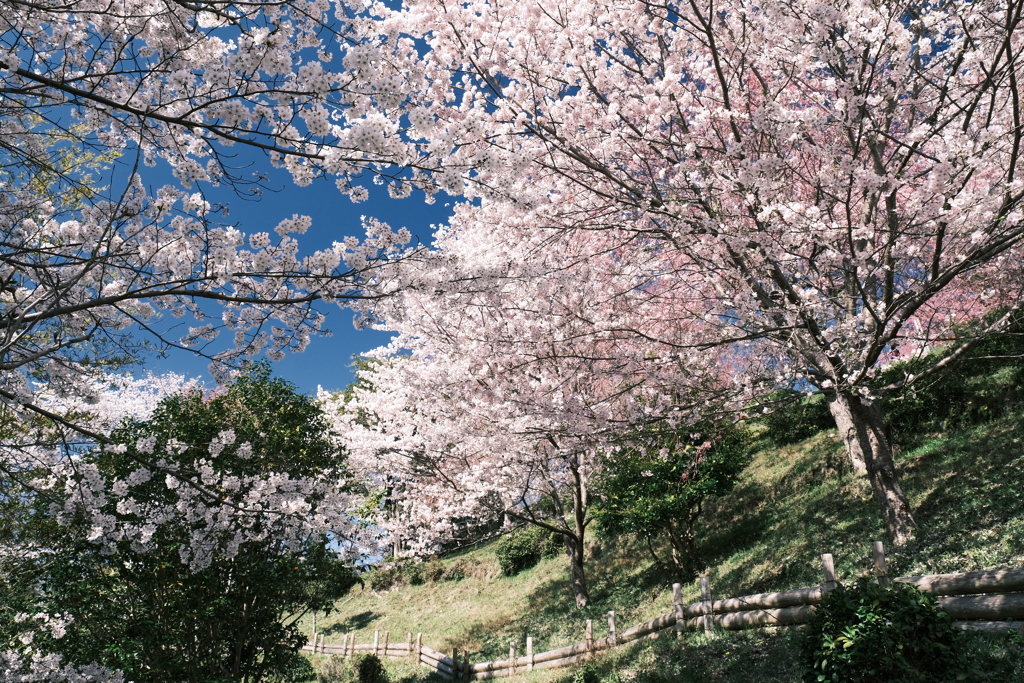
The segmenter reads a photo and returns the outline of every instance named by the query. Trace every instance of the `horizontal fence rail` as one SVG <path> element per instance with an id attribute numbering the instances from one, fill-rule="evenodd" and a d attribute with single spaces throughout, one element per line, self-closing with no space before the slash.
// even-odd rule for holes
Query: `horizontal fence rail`
<path id="1" fill-rule="evenodd" d="M 736 630 L 769 626 L 794 626 L 807 623 L 813 616 L 816 605 L 837 586 L 832 555 L 822 555 L 823 581 L 821 586 L 713 600 L 708 576 L 701 577 L 701 601 L 687 605 L 683 604 L 681 586 L 673 585 L 673 611 L 620 632 L 616 628 L 614 612 L 608 612 L 608 635 L 594 639 L 592 620 L 585 621 L 585 641 L 535 654 L 532 637 L 527 637 L 525 653 L 517 656 L 515 642 L 511 642 L 508 659 L 470 663 L 468 653 L 455 650 L 449 655 L 422 645 L 422 634 L 407 634 L 405 642 L 389 642 L 389 632 L 375 631 L 373 643 L 356 644 L 354 633 L 344 634 L 342 644 L 324 642 L 325 635 L 314 633 L 312 641 L 303 647 L 303 651 L 325 655 L 351 656 L 370 653 L 383 657 L 412 659 L 450 680 L 475 680 L 508 677 L 534 670 L 570 666 L 611 648 L 643 640 L 649 640 L 689 630 L 702 630 L 710 634 L 717 629 Z M 955 625 L 964 629 L 990 631 L 1024 630 L 1024 568 L 890 578 L 887 574 L 884 551 L 881 541 L 872 546 L 875 580 L 883 586 L 895 582 L 909 583 L 936 596 L 939 605 L 953 617 Z"/>

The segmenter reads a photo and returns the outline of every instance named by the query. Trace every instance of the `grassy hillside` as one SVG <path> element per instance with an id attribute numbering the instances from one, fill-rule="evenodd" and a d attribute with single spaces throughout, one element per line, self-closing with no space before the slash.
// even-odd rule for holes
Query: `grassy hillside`
<path id="1" fill-rule="evenodd" d="M 605 634 L 606 612 L 615 609 L 619 630 L 671 610 L 670 581 L 655 569 L 643 547 L 622 538 L 592 540 L 588 568 L 592 602 L 586 610 L 575 610 L 564 557 L 549 558 L 514 578 L 501 577 L 492 544 L 444 559 L 432 570 L 465 575 L 461 580 L 444 580 L 375 591 L 368 585 L 357 589 L 318 625 L 331 642 L 340 642 L 344 632 L 356 631 L 360 642 L 372 641 L 373 629 L 389 630 L 393 639 L 404 639 L 406 632 L 423 632 L 424 643 L 441 650 L 469 650 L 473 660 L 506 658 L 511 639 L 522 653 L 526 636 L 533 636 L 536 652 L 583 640 L 585 619 L 594 619 L 595 635 Z M 836 431 L 825 431 L 799 443 L 777 449 L 765 440 L 731 494 L 708 504 L 699 532 L 700 548 L 716 598 L 819 584 L 821 553 L 833 552 L 840 580 L 851 580 L 869 570 L 869 542 L 885 538 L 867 483 L 852 477 Z M 898 454 L 898 465 L 919 526 L 915 541 L 889 556 L 893 575 L 963 571 L 1024 565 L 1024 423 L 1018 413 L 964 431 L 918 435 L 917 448 Z M 590 665 L 598 681 L 800 681 L 801 673 L 796 662 L 798 634 L 786 629 L 762 629 L 740 633 L 722 633 L 710 639 L 691 633 L 681 641 L 665 639 L 620 650 Z M 992 681 L 1024 681 L 1024 651 L 1019 637 L 979 637 L 973 645 Z M 527 681 L 550 681 L 572 675 L 568 669 L 533 673 Z M 395 667 L 392 678 L 427 678 L 410 667 Z M 700 591 L 695 583 L 684 587 L 686 602 L 695 601 Z"/>

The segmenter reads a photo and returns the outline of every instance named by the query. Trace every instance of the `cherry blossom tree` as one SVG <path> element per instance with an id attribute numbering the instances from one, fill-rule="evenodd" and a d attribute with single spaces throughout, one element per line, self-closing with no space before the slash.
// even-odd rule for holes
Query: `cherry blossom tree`
<path id="1" fill-rule="evenodd" d="M 468 197 L 504 202 L 508 217 L 544 206 L 567 232 L 603 231 L 612 220 L 635 234 L 634 248 L 665 255 L 703 274 L 692 314 L 719 323 L 705 328 L 707 345 L 755 339 L 775 361 L 770 365 L 772 385 L 824 392 L 856 470 L 867 475 L 892 541 L 906 543 L 915 525 L 900 485 L 878 405 L 868 388 L 880 365 L 948 341 L 953 324 L 971 324 L 983 311 L 1005 308 L 1008 313 L 982 326 L 942 363 L 902 383 L 917 381 L 956 360 L 973 342 L 999 330 L 1022 305 L 1022 213 L 1020 86 L 1021 2 L 1014 0 L 872 3 L 855 0 L 800 0 L 770 4 L 734 0 L 661 4 L 635 0 L 576 2 L 411 0 L 382 23 L 388 32 L 422 39 L 429 49 L 417 58 L 428 85 L 416 96 L 434 118 L 422 131 Z M 521 240 L 521 231 L 509 230 L 506 245 Z M 594 254 L 602 254 L 603 241 L 595 235 Z"/>
<path id="2" fill-rule="evenodd" d="M 385 522 L 391 532 L 422 548 L 458 533 L 460 520 L 499 515 L 554 531 L 564 539 L 577 606 L 589 602 L 584 566 L 585 532 L 591 520 L 591 483 L 601 464 L 600 454 L 617 448 L 626 433 L 655 421 L 687 422 L 745 394 L 742 385 L 722 380 L 718 355 L 686 347 L 693 321 L 672 321 L 669 304 L 679 305 L 683 296 L 672 288 L 688 278 L 649 275 L 671 264 L 647 252 L 620 249 L 631 233 L 604 232 L 605 258 L 589 255 L 595 239 L 565 238 L 559 230 L 537 230 L 529 217 L 515 246 L 489 238 L 487 229 L 511 230 L 502 217 L 504 203 L 486 202 L 482 206 L 463 205 L 437 239 L 432 252 L 396 265 L 406 286 L 379 300 L 373 309 L 381 328 L 399 333 L 390 346 L 372 354 L 379 362 L 367 365 L 356 388 L 332 401 L 353 461 L 371 478 L 387 478 L 401 513 Z"/>
<path id="3" fill-rule="evenodd" d="M 410 235 L 376 227 L 365 239 L 347 238 L 320 252 L 302 256 L 295 236 L 306 231 L 310 219 L 299 215 L 242 232 L 206 197 L 205 187 L 227 184 L 240 193 L 259 194 L 264 171 L 249 173 L 232 153 L 239 146 L 260 151 L 301 185 L 326 176 L 355 202 L 367 198 L 361 174 L 386 182 L 394 196 L 406 196 L 415 185 L 434 193 L 423 151 L 390 121 L 405 105 L 406 80 L 374 56 L 378 42 L 371 8 L 360 3 L 300 2 L 235 3 L 2 1 L 0 5 L 0 338 L 1 483 L 42 499 L 56 487 L 65 487 L 66 514 L 92 519 L 90 538 L 97 543 L 144 538 L 167 519 L 156 509 L 132 528 L 113 523 L 101 508 L 131 505 L 130 496 L 81 458 L 83 451 L 108 443 L 113 414 L 138 410 L 121 402 L 111 412 L 110 373 L 134 365 L 146 351 L 178 348 L 208 356 L 219 380 L 260 354 L 276 359 L 287 350 L 301 351 L 323 325 L 319 302 L 357 305 L 379 259 L 397 256 Z M 337 497 L 316 520 L 302 519 L 329 483 L 258 474 L 246 480 L 244 501 L 223 494 L 238 482 L 208 469 L 181 468 L 154 444 L 142 442 L 131 451 L 141 477 L 158 477 L 176 492 L 178 504 L 194 511 L 224 533 L 245 532 L 245 519 L 270 513 L 304 528 L 343 526 L 344 497 Z M 168 163 L 179 184 L 150 189 L 147 168 Z M 184 335 L 168 332 L 167 315 L 195 321 Z M 233 338 L 226 350 L 211 345 L 222 330 Z M 215 450 L 232 447 L 225 428 L 225 440 L 198 446 Z M 185 559 L 209 562 L 209 555 L 197 547 Z M 294 526 L 281 522 L 283 541 Z"/>
<path id="4" fill-rule="evenodd" d="M 11 441 L 33 446 L 45 437 L 103 443 L 106 431 L 89 411 L 62 412 L 54 406 L 94 402 L 110 371 L 135 364 L 145 352 L 179 348 L 208 357 L 219 380 L 261 353 L 276 359 L 288 350 L 301 351 L 320 330 L 324 319 L 317 302 L 359 303 L 362 283 L 373 277 L 375 262 L 398 254 L 409 233 L 385 231 L 337 241 L 331 248 L 301 257 L 297 236 L 309 228 L 309 218 L 298 215 L 243 233 L 206 199 L 203 186 L 227 184 L 241 192 L 258 191 L 262 170 L 247 176 L 230 154 L 234 145 L 265 151 L 271 162 L 286 168 L 298 185 L 328 175 L 356 201 L 366 196 L 357 176 L 365 172 L 382 179 L 388 172 L 393 194 L 401 197 L 410 190 L 419 152 L 402 141 L 402 130 L 387 127 L 376 103 L 355 83 L 383 70 L 373 57 L 374 32 L 364 28 L 373 17 L 365 7 L 321 2 L 236 4 L 45 2 L 0 3 L 0 284 L 0 399 Z M 169 163 L 180 185 L 150 189 L 143 178 L 146 166 Z M 166 316 L 194 321 L 184 334 L 169 331 Z M 234 344 L 212 346 L 220 332 L 229 332 Z M 9 474 L 20 470 L 18 459 L 1 464 Z M 395 89 L 390 108 L 401 109 L 403 99 Z"/>

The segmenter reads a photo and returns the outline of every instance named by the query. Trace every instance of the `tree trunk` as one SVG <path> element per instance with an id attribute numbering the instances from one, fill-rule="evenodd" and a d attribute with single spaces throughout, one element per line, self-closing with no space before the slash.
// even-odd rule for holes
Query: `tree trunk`
<path id="1" fill-rule="evenodd" d="M 584 569 L 584 547 L 582 535 L 578 536 L 565 534 L 563 536 L 569 561 L 572 586 L 577 608 L 585 608 L 589 602 L 589 596 Z"/>
<path id="2" fill-rule="evenodd" d="M 698 563 L 696 537 L 693 530 L 694 524 L 700 514 L 701 505 L 699 503 L 687 511 L 681 520 L 670 521 L 667 526 L 667 533 L 670 543 L 675 577 L 679 583 L 688 583 L 698 576 Z"/>
<path id="3" fill-rule="evenodd" d="M 907 500 L 900 487 L 892 456 L 891 447 L 884 433 L 881 412 L 876 403 L 849 392 L 838 392 L 830 398 L 829 408 L 848 450 L 855 472 L 866 475 L 871 485 L 875 501 L 879 506 L 886 528 L 890 542 L 897 546 L 906 545 L 916 526 Z"/>

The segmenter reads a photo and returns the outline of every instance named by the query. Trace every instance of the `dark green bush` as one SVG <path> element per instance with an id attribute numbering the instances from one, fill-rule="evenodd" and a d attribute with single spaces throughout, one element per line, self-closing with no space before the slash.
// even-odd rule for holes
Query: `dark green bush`
<path id="1" fill-rule="evenodd" d="M 404 577 L 400 569 L 395 567 L 389 568 L 378 568 L 372 570 L 365 575 L 366 580 L 372 591 L 385 591 L 399 584 Z"/>
<path id="2" fill-rule="evenodd" d="M 512 576 L 535 565 L 543 557 L 550 557 L 558 554 L 562 547 L 561 536 L 540 527 L 532 527 L 505 537 L 497 544 L 496 553 L 503 575 Z"/>
<path id="3" fill-rule="evenodd" d="M 409 585 L 416 586 L 424 584 L 426 580 L 423 564 L 410 564 L 405 566 L 403 572 L 405 580 Z"/>
<path id="4" fill-rule="evenodd" d="M 890 439 L 899 445 L 912 446 L 927 432 L 968 428 L 1024 408 L 1024 318 L 1019 316 L 1004 333 L 990 336 L 971 349 L 958 361 L 933 378 L 927 378 L 882 398 L 882 409 Z M 910 375 L 918 375 L 949 354 L 948 349 L 940 348 L 925 357 L 892 364 L 874 382 L 878 388 L 902 381 Z M 994 311 L 975 326 L 985 327 L 1004 311 Z M 968 325 L 956 330 L 958 338 L 969 338 L 973 332 Z"/>
<path id="5" fill-rule="evenodd" d="M 907 583 L 895 583 L 885 589 L 863 577 L 852 586 L 839 586 L 819 605 L 807 629 L 802 645 L 804 662 L 807 668 L 804 678 L 806 682 L 853 683 L 939 683 L 943 681 L 967 680 L 967 671 L 958 646 L 962 635 L 953 625 L 951 617 L 939 608 L 934 597 Z"/>
<path id="6" fill-rule="evenodd" d="M 765 402 L 772 411 L 756 419 L 768 428 L 767 436 L 779 447 L 804 440 L 823 430 L 834 428 L 835 423 L 829 409 L 826 397 L 820 394 L 808 397 L 792 390 L 779 390 L 770 395 Z"/>
<path id="7" fill-rule="evenodd" d="M 745 431 L 732 425 L 691 425 L 689 429 L 673 430 L 660 427 L 647 429 L 632 436 L 632 443 L 606 458 L 603 469 L 593 485 L 592 509 L 599 534 L 608 537 L 630 534 L 643 539 L 656 562 L 678 582 L 685 583 L 696 577 L 702 563 L 698 553 L 697 522 L 708 499 L 724 495 L 731 490 L 742 470 L 750 460 L 749 447 L 751 440 Z M 658 555 L 654 549 L 667 539 L 672 551 Z"/>
<path id="8" fill-rule="evenodd" d="M 575 669 L 572 674 L 571 683 L 601 683 L 601 678 L 597 672 L 589 665 L 584 665 Z"/>
<path id="9" fill-rule="evenodd" d="M 356 672 L 358 683 L 389 683 L 389 676 L 379 657 L 373 654 L 367 654 L 353 659 L 353 667 Z"/>
<path id="10" fill-rule="evenodd" d="M 539 529 L 535 530 L 541 532 L 540 553 L 543 558 L 555 557 L 565 551 L 565 544 L 562 535 Z"/>
<path id="11" fill-rule="evenodd" d="M 496 555 L 503 574 L 507 576 L 513 576 L 528 568 L 534 566 L 540 558 L 535 537 L 531 534 L 523 533 L 518 533 L 502 538 L 496 548 Z"/>
<path id="12" fill-rule="evenodd" d="M 317 679 L 317 674 L 309 660 L 298 653 L 292 653 L 292 656 L 285 658 L 277 671 L 269 675 L 266 679 L 267 683 L 311 683 Z"/>
<path id="13" fill-rule="evenodd" d="M 424 578 L 428 581 L 433 582 L 437 582 L 443 580 L 445 571 L 444 565 L 438 558 L 434 557 L 421 565 Z"/>
<path id="14" fill-rule="evenodd" d="M 464 579 L 467 574 L 467 562 L 463 559 L 459 559 L 448 566 L 444 568 L 440 580 L 445 581 L 456 581 Z"/>

